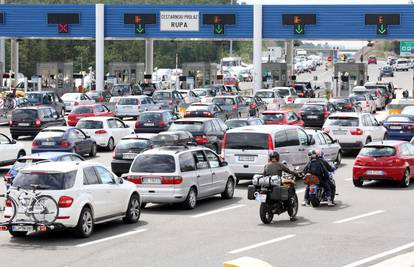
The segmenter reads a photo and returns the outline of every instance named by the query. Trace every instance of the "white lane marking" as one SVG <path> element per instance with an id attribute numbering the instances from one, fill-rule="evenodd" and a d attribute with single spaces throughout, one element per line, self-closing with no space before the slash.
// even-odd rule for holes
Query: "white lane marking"
<path id="1" fill-rule="evenodd" d="M 139 230 L 126 232 L 126 233 L 121 234 L 109 237 L 97 240 L 76 245 L 76 247 L 83 247 L 97 244 L 103 242 L 104 242 L 115 239 L 119 238 L 136 234 L 141 233 L 147 231 L 147 229 L 141 229 Z"/>
<path id="2" fill-rule="evenodd" d="M 193 218 L 197 218 L 206 216 L 222 212 L 238 208 L 244 207 L 246 205 L 242 204 L 240 205 L 236 205 L 224 208 L 213 210 L 208 212 L 202 213 L 196 215 L 190 216 Z"/>
<path id="3" fill-rule="evenodd" d="M 359 266 L 372 261 L 382 258 L 389 255 L 394 254 L 403 250 L 405 250 L 409 248 L 414 247 L 414 242 L 412 242 L 401 246 L 372 256 L 346 265 L 342 267 L 354 267 Z"/>
<path id="4" fill-rule="evenodd" d="M 351 178 L 348 178 L 344 179 L 344 181 L 351 181 L 353 179 Z"/>
<path id="5" fill-rule="evenodd" d="M 371 216 L 385 212 L 385 210 L 379 210 L 372 212 L 363 214 L 356 216 L 340 220 L 336 221 L 335 221 L 332 223 L 338 224 L 355 220 L 362 218 Z"/>
<path id="6" fill-rule="evenodd" d="M 253 245 L 231 251 L 227 253 L 234 254 L 235 254 L 249 250 L 259 247 L 274 243 L 278 242 L 295 237 L 297 235 L 293 234 L 289 234 L 289 235 L 282 236 L 282 237 L 259 243 Z"/>
<path id="7" fill-rule="evenodd" d="M 296 190 L 296 193 L 299 194 L 305 192 L 306 188 L 298 190 Z"/>

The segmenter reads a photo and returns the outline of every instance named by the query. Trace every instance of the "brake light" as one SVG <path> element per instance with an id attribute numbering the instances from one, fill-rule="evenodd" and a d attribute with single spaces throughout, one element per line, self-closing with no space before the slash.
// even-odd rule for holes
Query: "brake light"
<path id="1" fill-rule="evenodd" d="M 269 152 L 273 152 L 274 148 L 272 136 L 269 134 L 268 135 L 268 148 Z"/>
<path id="2" fill-rule="evenodd" d="M 192 113 L 187 111 L 185 114 L 185 116 L 187 116 L 192 115 L 190 114 Z"/>
<path id="3" fill-rule="evenodd" d="M 106 134 L 107 132 L 108 131 L 102 129 L 100 130 L 95 131 L 95 134 Z"/>
<path id="4" fill-rule="evenodd" d="M 233 105 L 232 106 L 232 110 L 237 110 L 237 105 L 235 104 Z"/>
<path id="5" fill-rule="evenodd" d="M 209 116 L 211 116 L 213 115 L 209 112 L 203 112 L 203 115 L 211 117 Z"/>
<path id="6" fill-rule="evenodd" d="M 36 127 L 40 127 L 41 125 L 41 120 L 40 119 L 36 119 L 35 121 L 35 125 Z"/>
<path id="7" fill-rule="evenodd" d="M 198 137 L 197 136 L 196 141 L 198 144 L 202 144 L 203 145 L 208 143 L 208 138 L 204 136 L 200 137 Z"/>
<path id="8" fill-rule="evenodd" d="M 133 183 L 136 184 L 142 184 L 142 176 L 128 176 L 127 179 L 128 181 Z"/>
<path id="9" fill-rule="evenodd" d="M 352 105 L 351 104 L 347 104 L 342 107 L 346 108 L 352 108 Z"/>
<path id="10" fill-rule="evenodd" d="M 135 128 L 139 128 L 140 126 L 140 121 L 136 121 L 135 124 Z"/>
<path id="11" fill-rule="evenodd" d="M 72 198 L 68 196 L 61 196 L 59 199 L 58 203 L 58 207 L 61 208 L 66 208 L 71 207 L 71 206 L 73 203 L 73 198 Z"/>
<path id="12" fill-rule="evenodd" d="M 163 121 L 159 121 L 159 126 L 161 127 L 165 127 L 166 125 L 167 124 Z"/>
<path id="13" fill-rule="evenodd" d="M 60 147 L 67 148 L 71 146 L 71 144 L 67 141 L 61 141 L 60 143 Z"/>
<path id="14" fill-rule="evenodd" d="M 414 125 L 409 125 L 405 126 L 405 129 L 412 131 L 414 130 Z"/>
<path id="15" fill-rule="evenodd" d="M 362 160 L 359 158 L 357 158 L 354 165 L 359 166 L 363 166 L 364 164 L 363 160 Z"/>
<path id="16" fill-rule="evenodd" d="M 100 96 L 102 97 L 97 97 L 96 100 L 98 101 L 102 101 L 103 102 L 105 100 L 104 97 Z"/>
<path id="17" fill-rule="evenodd" d="M 363 130 L 359 128 L 355 128 L 357 129 L 350 131 L 351 135 L 362 135 L 363 134 Z"/>
<path id="18" fill-rule="evenodd" d="M 251 109 L 254 109 L 258 106 L 254 103 L 252 103 L 250 106 Z"/>
<path id="19" fill-rule="evenodd" d="M 174 185 L 181 184 L 183 182 L 183 178 L 180 176 L 164 176 L 162 177 L 161 178 L 161 184 L 168 185 Z"/>
<path id="20" fill-rule="evenodd" d="M 11 208 L 12 206 L 12 201 L 9 199 L 7 199 L 5 203 L 5 206 Z"/>
<path id="21" fill-rule="evenodd" d="M 398 158 L 395 158 L 393 161 L 393 165 L 402 165 L 403 162 L 404 161 Z"/>
<path id="22" fill-rule="evenodd" d="M 32 143 L 32 147 L 36 147 L 40 145 L 40 142 L 36 140 L 35 139 Z"/>
<path id="23" fill-rule="evenodd" d="M 293 100 L 291 96 L 287 97 L 287 102 L 292 102 Z"/>

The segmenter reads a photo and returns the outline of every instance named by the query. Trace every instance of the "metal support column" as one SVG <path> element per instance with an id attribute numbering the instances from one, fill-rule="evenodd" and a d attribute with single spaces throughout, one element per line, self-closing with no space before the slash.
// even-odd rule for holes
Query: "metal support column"
<path id="1" fill-rule="evenodd" d="M 5 71 L 5 38 L 0 38 L 0 62 L 2 63 L 1 70 L 0 68 L 1 73 L 4 73 Z M 5 0 L 0 0 L 0 4 L 5 4 Z"/>
<path id="2" fill-rule="evenodd" d="M 262 4 L 254 4 L 254 8 L 253 35 L 253 64 L 254 68 L 253 91 L 253 95 L 258 90 L 262 89 L 262 58 L 261 60 L 262 54 Z"/>
<path id="3" fill-rule="evenodd" d="M 294 49 L 293 40 L 288 40 L 286 43 L 286 54 L 287 72 L 287 80 L 290 86 L 291 82 L 292 84 L 291 77 L 294 73 L 294 66 L 293 62 L 294 56 Z"/>
<path id="4" fill-rule="evenodd" d="M 95 58 L 96 63 L 95 70 L 96 68 L 95 75 L 95 79 L 96 85 L 95 87 L 98 92 L 104 90 L 104 4 L 96 4 L 96 31 L 95 35 L 96 46 L 95 50 L 96 53 Z"/>
<path id="5" fill-rule="evenodd" d="M 13 80 L 10 76 L 10 81 L 11 81 L 8 85 L 11 89 L 11 87 L 15 87 L 17 85 L 16 82 L 17 75 L 19 71 L 19 44 L 17 40 L 16 39 L 12 39 L 11 42 L 11 65 L 10 63 L 11 68 L 10 69 L 11 73 L 14 73 L 15 77 Z"/>
<path id="6" fill-rule="evenodd" d="M 154 67 L 153 66 L 153 39 L 146 39 L 145 42 L 145 73 L 148 74 L 152 74 L 153 72 Z"/>

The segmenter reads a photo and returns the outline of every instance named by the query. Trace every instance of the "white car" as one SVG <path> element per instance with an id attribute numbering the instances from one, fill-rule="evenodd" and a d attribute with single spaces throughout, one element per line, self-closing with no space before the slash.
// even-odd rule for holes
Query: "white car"
<path id="1" fill-rule="evenodd" d="M 63 95 L 62 95 L 61 99 L 63 100 L 65 107 L 65 111 L 69 112 L 76 106 L 83 104 L 91 104 L 95 103 L 95 100 L 91 99 L 87 94 L 83 93 L 67 93 Z"/>
<path id="2" fill-rule="evenodd" d="M 194 91 L 188 90 L 178 90 L 178 91 L 184 98 L 184 100 L 186 104 L 190 104 L 195 103 L 200 101 L 200 97 L 196 96 L 198 95 L 193 92 Z"/>
<path id="3" fill-rule="evenodd" d="M 375 99 L 374 101 L 373 97 L 369 94 L 362 93 L 362 94 L 357 93 L 355 94 L 351 94 L 349 97 L 354 99 L 355 101 L 359 102 L 363 112 L 372 113 L 376 113 L 376 108 L 377 110 Z"/>
<path id="4" fill-rule="evenodd" d="M 271 89 L 277 90 L 278 93 L 280 97 L 284 98 L 285 102 L 288 104 L 293 104 L 295 99 L 297 98 L 297 94 L 295 89 L 291 87 L 276 87 Z"/>
<path id="5" fill-rule="evenodd" d="M 367 113 L 343 112 L 331 114 L 325 122 L 322 129 L 331 136 L 334 140 L 337 139 L 343 150 L 360 150 L 364 145 L 374 141 L 381 141 L 387 138 L 387 131 L 371 114 Z"/>
<path id="6" fill-rule="evenodd" d="M 50 229 L 73 229 L 76 236 L 83 238 L 89 237 L 94 229 L 94 225 L 122 218 L 125 223 L 138 223 L 141 211 L 140 207 L 141 201 L 139 193 L 135 185 L 116 176 L 103 165 L 98 163 L 83 161 L 85 162 L 51 162 L 36 164 L 21 170 L 14 180 L 10 192 L 11 197 L 17 201 L 20 192 L 15 188 L 19 187 L 25 190 L 31 191 L 33 184 L 39 185 L 38 194 L 52 197 L 58 205 L 58 214 L 55 222 L 49 218 L 46 228 L 38 226 L 31 217 L 27 217 L 24 212 L 19 213 L 13 218 L 13 209 L 11 204 L 7 205 L 3 216 L 9 220 L 8 227 L 10 234 L 16 237 L 22 237 L 29 233 L 39 231 L 46 231 Z M 20 210 L 22 206 L 18 205 Z"/>
<path id="7" fill-rule="evenodd" d="M 280 107 L 286 104 L 286 103 L 283 97 L 282 97 L 278 94 L 277 90 L 273 89 L 260 89 L 262 90 L 257 90 L 255 94 L 255 97 L 259 97 L 267 104 L 268 108 L 280 109 Z"/>
<path id="8" fill-rule="evenodd" d="M 112 151 L 120 140 L 124 137 L 130 134 L 134 134 L 134 130 L 132 129 L 121 120 L 117 118 L 111 117 L 88 117 L 82 119 L 77 123 L 76 127 L 80 129 L 90 136 L 95 141 L 98 146 L 107 148 L 110 151 Z"/>
<path id="9" fill-rule="evenodd" d="M 411 67 L 411 61 L 408 59 L 398 59 L 396 62 L 396 64 L 394 66 L 395 71 L 400 71 L 400 70 L 404 71 L 408 71 Z"/>
<path id="10" fill-rule="evenodd" d="M 0 161 L 0 166 L 8 165 L 13 163 L 19 158 L 26 155 L 26 151 L 23 144 L 21 142 L 17 142 L 14 140 L 5 135 L 0 133 L 0 150 L 1 154 Z"/>
<path id="11" fill-rule="evenodd" d="M 154 102 L 152 98 L 145 95 L 141 95 L 137 96 L 129 96 L 121 97 L 115 106 L 116 116 L 120 118 L 129 117 L 137 118 L 140 114 L 142 112 L 146 111 L 159 110 L 161 105 Z"/>

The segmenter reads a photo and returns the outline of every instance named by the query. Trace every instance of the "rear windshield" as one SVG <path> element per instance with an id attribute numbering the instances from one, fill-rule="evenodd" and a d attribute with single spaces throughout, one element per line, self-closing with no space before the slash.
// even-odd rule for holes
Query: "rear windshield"
<path id="1" fill-rule="evenodd" d="M 148 173 L 171 173 L 175 172 L 175 161 L 173 156 L 167 155 L 148 155 L 139 155 L 135 160 L 131 168 L 131 172 Z"/>
<path id="2" fill-rule="evenodd" d="M 17 110 L 13 111 L 12 116 L 13 120 L 22 120 L 33 119 L 33 120 L 37 118 L 37 110 L 27 109 L 20 109 L 22 110 L 16 109 Z"/>
<path id="3" fill-rule="evenodd" d="M 231 129 L 240 127 L 247 126 L 248 124 L 248 122 L 244 120 L 232 120 L 230 121 L 226 121 L 226 125 Z"/>
<path id="4" fill-rule="evenodd" d="M 139 116 L 139 120 L 141 121 L 148 120 L 154 121 L 152 120 L 162 120 L 162 113 L 159 113 L 149 112 L 147 113 L 143 113 Z"/>
<path id="5" fill-rule="evenodd" d="M 207 96 L 207 91 L 205 90 L 194 90 L 193 92 L 198 96 Z"/>
<path id="6" fill-rule="evenodd" d="M 333 100 L 332 102 L 338 105 L 344 105 L 349 103 L 351 101 L 348 99 L 335 99 L 337 100 Z"/>
<path id="7" fill-rule="evenodd" d="M 385 122 L 412 122 L 413 120 L 408 117 L 398 116 L 394 117 L 391 117 L 387 118 Z"/>
<path id="8" fill-rule="evenodd" d="M 400 60 L 396 62 L 398 63 L 396 64 L 405 64 L 410 63 L 408 61 Z"/>
<path id="9" fill-rule="evenodd" d="M 123 139 L 125 140 L 121 140 L 116 147 L 116 149 L 128 150 L 129 149 L 144 149 L 148 147 L 149 147 L 150 143 L 151 143 L 150 140 L 146 139 Z"/>
<path id="10" fill-rule="evenodd" d="M 304 90 L 304 86 L 300 86 L 296 85 L 298 86 L 294 86 L 295 90 L 298 92 L 303 92 Z"/>
<path id="11" fill-rule="evenodd" d="M 360 151 L 360 155 L 364 156 L 373 157 L 385 157 L 394 156 L 396 153 L 396 151 L 394 147 L 382 146 L 369 146 L 362 148 L 362 150 Z"/>
<path id="12" fill-rule="evenodd" d="M 274 92 L 272 91 L 259 91 L 261 92 L 257 92 L 256 95 L 257 97 L 264 98 L 274 98 L 275 96 Z"/>
<path id="13" fill-rule="evenodd" d="M 35 139 L 54 139 L 63 137 L 65 133 L 65 131 L 57 130 L 43 130 L 36 135 Z"/>
<path id="14" fill-rule="evenodd" d="M 192 105 L 185 110 L 187 111 L 192 111 L 205 110 L 209 110 L 209 105 L 195 104 L 197 105 Z"/>
<path id="15" fill-rule="evenodd" d="M 80 114 L 93 113 L 93 107 L 83 106 L 78 106 L 73 109 L 71 113 L 74 114 Z"/>
<path id="16" fill-rule="evenodd" d="M 202 132 L 203 130 L 203 122 L 191 121 L 176 121 L 170 126 L 169 131 L 188 131 L 192 133 L 197 132 Z"/>
<path id="17" fill-rule="evenodd" d="M 355 99 L 358 101 L 366 101 L 365 93 L 357 94 L 357 93 L 351 97 Z"/>
<path id="18" fill-rule="evenodd" d="M 235 103 L 235 102 L 233 98 L 215 98 L 211 101 L 214 103 L 218 105 L 234 105 Z"/>
<path id="19" fill-rule="evenodd" d="M 13 181 L 13 187 L 20 187 L 27 190 L 32 189 L 32 185 L 38 185 L 39 189 L 46 190 L 62 190 L 72 188 L 75 182 L 77 171 L 73 171 L 66 173 L 40 173 L 42 172 L 34 173 L 36 172 L 30 173 L 24 173 L 20 172 Z"/>
<path id="20" fill-rule="evenodd" d="M 290 95 L 290 91 L 287 89 L 278 89 L 278 91 L 279 95 L 283 97 L 286 96 Z"/>
<path id="21" fill-rule="evenodd" d="M 76 126 L 81 129 L 102 129 L 103 127 L 103 122 L 101 121 L 86 120 L 82 120 L 78 122 Z"/>
<path id="22" fill-rule="evenodd" d="M 139 100 L 136 98 L 121 98 L 118 103 L 118 105 L 137 105 L 139 104 Z"/>
<path id="23" fill-rule="evenodd" d="M 41 94 L 40 94 L 34 93 L 36 94 L 29 94 L 25 97 L 29 100 L 28 101 L 34 104 L 38 104 L 42 103 L 42 99 L 43 95 Z"/>
<path id="24" fill-rule="evenodd" d="M 302 107 L 302 111 L 320 111 L 320 112 L 324 110 L 322 105 L 307 105 L 309 104 L 305 105 Z"/>
<path id="25" fill-rule="evenodd" d="M 275 113 L 273 114 L 263 114 L 262 119 L 266 121 L 270 120 L 273 121 L 282 121 L 284 116 L 282 113 Z"/>
<path id="26" fill-rule="evenodd" d="M 260 133 L 229 133 L 226 135 L 226 139 L 225 148 L 230 149 L 255 150 L 264 150 L 268 149 L 268 134 Z"/>
<path id="27" fill-rule="evenodd" d="M 328 117 L 330 118 L 326 121 L 326 125 L 329 126 L 337 126 L 350 127 L 359 126 L 359 119 L 354 117 Z"/>
<path id="28" fill-rule="evenodd" d="M 155 92 L 152 97 L 155 100 L 166 100 L 171 98 L 171 93 L 167 92 Z"/>

